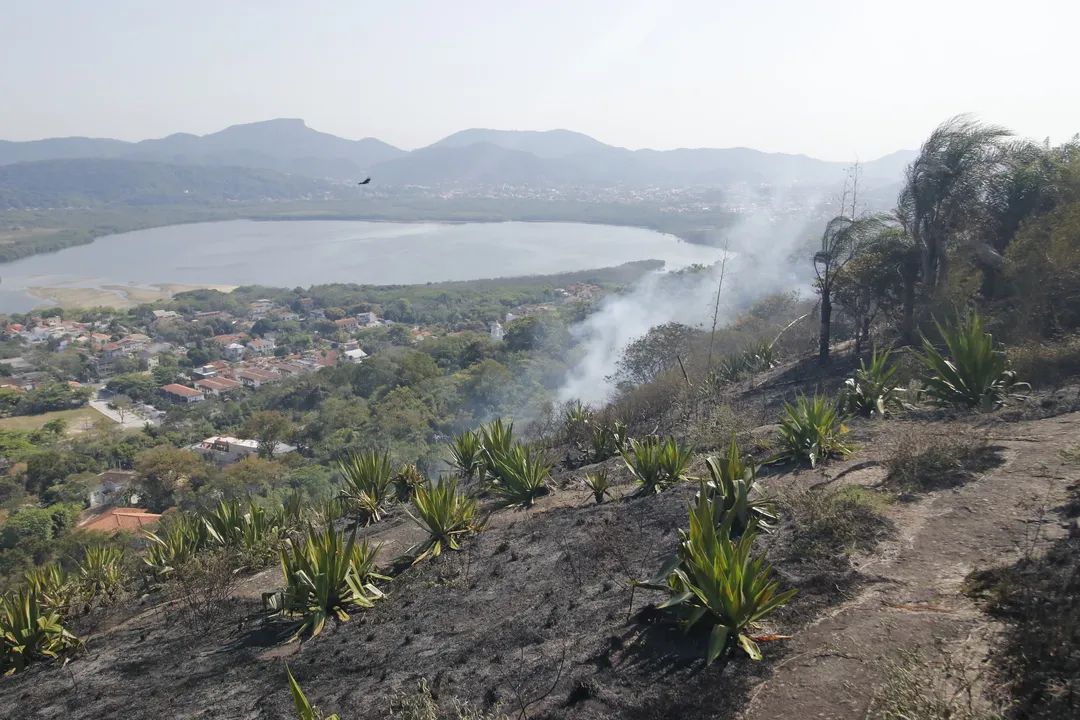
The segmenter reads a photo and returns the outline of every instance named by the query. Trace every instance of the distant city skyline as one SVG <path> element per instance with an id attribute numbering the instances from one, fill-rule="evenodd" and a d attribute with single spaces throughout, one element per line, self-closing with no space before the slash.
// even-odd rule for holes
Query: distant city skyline
<path id="1" fill-rule="evenodd" d="M 626 148 L 745 147 L 839 161 L 870 159 L 917 146 L 939 122 L 966 111 L 1025 136 L 1061 142 L 1080 130 L 1080 96 L 1073 92 L 1072 29 L 1080 18 L 1080 6 L 1055 0 L 1029 0 L 1020 10 L 1003 0 L 914 0 L 902 2 L 766 0 L 756 3 L 709 0 L 554 0 L 541 4 L 470 0 L 460 4 L 421 0 L 377 4 L 368 0 L 184 2 L 46 0 L 36 3 L 0 0 L 6 34 L 0 49 L 1 140 L 29 140 L 67 136 L 108 137 L 132 141 L 186 132 L 202 135 L 233 125 L 284 117 L 304 119 L 310 128 L 351 139 L 375 137 L 407 150 L 425 146 L 459 130 L 476 127 L 512 130 L 572 129 L 609 144 Z"/>

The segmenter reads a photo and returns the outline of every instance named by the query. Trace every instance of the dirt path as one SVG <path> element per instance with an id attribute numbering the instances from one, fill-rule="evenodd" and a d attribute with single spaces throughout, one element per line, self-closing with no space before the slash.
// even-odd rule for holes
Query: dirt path
<path id="1" fill-rule="evenodd" d="M 985 640 L 996 631 L 987 618 L 961 591 L 962 580 L 973 570 L 1005 564 L 1065 533 L 1055 515 L 1039 517 L 1062 502 L 1066 488 L 1078 475 L 1077 467 L 1066 462 L 1060 451 L 1080 442 L 1080 414 L 988 428 L 990 442 L 999 447 L 1005 463 L 960 487 L 931 493 L 913 502 L 894 504 L 888 512 L 898 529 L 897 538 L 855 563 L 861 572 L 877 580 L 792 639 L 786 659 L 776 665 L 772 677 L 755 689 L 744 719 L 759 720 L 786 717 L 863 720 L 882 677 L 882 660 L 889 654 L 942 641 L 950 650 L 966 646 L 968 659 L 977 663 L 985 653 Z"/>

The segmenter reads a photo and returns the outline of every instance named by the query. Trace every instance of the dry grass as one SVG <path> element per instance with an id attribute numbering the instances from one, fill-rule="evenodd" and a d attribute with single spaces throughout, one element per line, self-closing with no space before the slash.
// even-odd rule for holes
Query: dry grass
<path id="1" fill-rule="evenodd" d="M 986 698 L 983 693 L 985 670 L 959 660 L 959 654 L 951 654 L 938 647 L 929 662 L 917 649 L 902 653 L 895 659 L 885 661 L 888 679 L 876 692 L 866 717 L 870 720 L 1000 720 L 1004 717 L 998 704 Z"/>
<path id="2" fill-rule="evenodd" d="M 892 526 L 883 513 L 884 507 L 891 501 L 887 495 L 852 486 L 836 489 L 811 490 L 791 485 L 776 494 L 777 503 L 794 526 L 788 534 L 789 542 L 788 551 L 793 559 L 800 561 L 816 561 L 836 559 L 856 551 L 870 552 L 881 539 L 890 533 Z"/>
<path id="3" fill-rule="evenodd" d="M 1080 377 L 1080 338 L 1071 338 L 1065 341 L 1056 343 L 1030 343 L 1008 347 L 1007 355 L 1019 380 L 1030 383 L 1034 388 L 1059 388 L 1069 380 Z"/>
<path id="4" fill-rule="evenodd" d="M 420 680 L 415 693 L 400 695 L 390 702 L 388 718 L 403 720 L 509 720 L 509 716 L 499 713 L 498 706 L 491 713 L 473 709 L 454 701 L 450 702 L 451 708 L 440 707 L 432 693 L 426 680 Z"/>
<path id="5" fill-rule="evenodd" d="M 61 419 L 68 424 L 68 433 L 81 432 L 90 427 L 99 420 L 108 420 L 109 419 L 89 406 L 77 409 L 51 412 L 37 415 L 14 416 L 0 419 L 0 429 L 28 432 L 39 429 L 52 420 Z"/>
<path id="6" fill-rule="evenodd" d="M 887 442 L 884 464 L 888 472 L 887 483 L 890 488 L 903 493 L 914 493 L 958 486 L 973 478 L 979 473 L 1002 464 L 998 449 L 989 444 L 984 433 L 961 425 L 953 425 L 944 430 L 939 426 L 914 426 L 898 427 Z"/>

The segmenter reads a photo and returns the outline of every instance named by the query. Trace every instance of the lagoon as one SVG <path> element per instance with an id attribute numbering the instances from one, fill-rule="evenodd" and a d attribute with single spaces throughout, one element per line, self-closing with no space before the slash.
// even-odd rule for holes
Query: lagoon
<path id="1" fill-rule="evenodd" d="M 667 262 L 669 268 L 718 261 L 722 250 L 690 244 L 671 236 L 640 228 L 568 223 L 387 223 L 352 221 L 259 221 L 241 220 L 162 227 L 102 237 L 90 244 L 23 259 L 0 266 L 0 312 L 23 312 L 44 304 L 42 298 L 117 298 L 116 306 L 150 300 L 192 286 L 225 286 L 254 285 L 290 287 L 329 283 L 408 284 L 556 273 L 617 265 L 636 260 L 657 259 Z"/>

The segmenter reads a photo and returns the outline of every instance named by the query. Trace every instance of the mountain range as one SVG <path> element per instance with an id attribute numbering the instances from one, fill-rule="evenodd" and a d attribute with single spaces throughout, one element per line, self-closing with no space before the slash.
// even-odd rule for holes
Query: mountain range
<path id="1" fill-rule="evenodd" d="M 349 181 L 370 175 L 378 185 L 473 186 L 505 185 L 543 187 L 577 186 L 582 187 L 724 185 L 741 182 L 774 185 L 838 183 L 847 164 L 820 160 L 803 155 L 768 153 L 746 148 L 712 149 L 632 150 L 608 145 L 586 135 L 568 130 L 528 131 L 470 129 L 457 132 L 425 148 L 406 151 L 374 138 L 350 140 L 314 130 L 299 119 L 278 119 L 233 126 L 204 136 L 182 133 L 138 142 L 78 137 L 19 142 L 0 141 L 0 165 L 31 162 L 82 159 L 107 159 L 149 162 L 183 166 L 219 166 L 264 169 L 311 179 Z M 864 181 L 870 186 L 896 183 L 915 152 L 900 151 L 862 164 Z"/>

